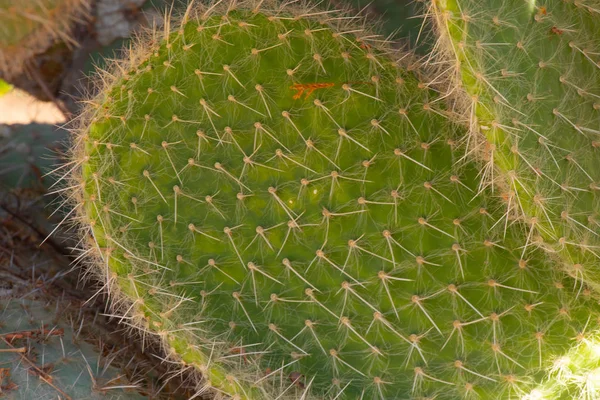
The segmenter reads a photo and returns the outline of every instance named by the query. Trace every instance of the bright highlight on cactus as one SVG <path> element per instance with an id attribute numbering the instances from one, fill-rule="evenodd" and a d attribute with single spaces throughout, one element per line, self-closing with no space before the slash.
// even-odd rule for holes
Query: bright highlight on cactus
<path id="1" fill-rule="evenodd" d="M 508 204 L 504 225 L 511 219 L 521 219 L 529 231 L 525 247 L 534 246 L 540 247 L 559 260 L 570 275 L 600 289 L 600 106 L 600 2 L 593 0 L 527 2 L 520 0 L 503 1 L 497 0 L 435 0 L 430 4 L 441 38 L 440 47 L 451 64 L 456 66 L 457 79 L 465 91 L 460 102 L 471 129 L 471 144 L 485 159 L 484 173 L 488 183 L 497 185 Z"/>
<path id="2" fill-rule="evenodd" d="M 511 223 L 501 230 L 490 229 L 503 223 L 504 206 L 487 189 L 479 190 L 477 164 L 461 161 L 464 150 L 457 145 L 463 130 L 449 124 L 440 100 L 407 64 L 407 54 L 400 54 L 365 28 L 363 19 L 302 6 L 219 2 L 210 6 L 190 5 L 182 19 L 166 19 L 165 29 L 137 42 L 129 58 L 102 75 L 101 91 L 83 115 L 70 162 L 64 166 L 77 219 L 89 240 L 84 253 L 113 296 L 114 304 L 127 323 L 160 338 L 174 360 L 203 374 L 197 395 L 208 391 L 237 399 L 275 399 L 520 398 L 543 384 L 546 371 L 580 339 L 587 339 L 597 327 L 599 308 L 580 278 L 572 279 L 533 246 L 521 246 L 528 232 Z"/>
<path id="3" fill-rule="evenodd" d="M 73 23 L 85 14 L 87 7 L 87 0 L 0 0 L 0 76 L 7 79 L 22 72 L 24 65 L 30 57 L 45 49 L 54 42 L 59 40 L 71 45 L 74 44 L 70 32 Z"/>
<path id="4" fill-rule="evenodd" d="M 600 343 L 597 336 L 585 338 L 578 338 L 577 342 L 566 354 L 555 358 L 544 383 L 523 397 L 523 400 L 562 399 L 597 399 L 600 392 Z"/>

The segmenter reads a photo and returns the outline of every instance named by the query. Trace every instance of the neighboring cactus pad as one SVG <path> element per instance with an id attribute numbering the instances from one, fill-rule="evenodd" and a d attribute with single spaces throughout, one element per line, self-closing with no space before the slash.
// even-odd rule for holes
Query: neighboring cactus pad
<path id="1" fill-rule="evenodd" d="M 42 51 L 56 41 L 62 41 L 68 44 L 74 44 L 70 31 L 74 22 L 86 13 L 88 0 L 0 0 L 0 76 L 7 79 L 22 72 L 24 65 L 29 58 Z"/>
<path id="2" fill-rule="evenodd" d="M 60 301 L 46 303 L 40 300 L 0 299 L 0 398 L 10 400 L 52 400 L 56 399 L 117 400 L 139 400 L 147 398 L 137 393 L 136 386 L 129 383 L 121 376 L 119 369 L 111 366 L 111 354 L 101 356 L 100 349 L 79 334 L 85 322 L 65 321 Z"/>
<path id="3" fill-rule="evenodd" d="M 515 0 L 434 0 L 431 9 L 443 42 L 440 46 L 451 64 L 457 66 L 459 84 L 464 88 L 465 96 L 461 101 L 472 131 L 471 143 L 478 146 L 487 164 L 485 170 L 489 183 L 497 185 L 503 192 L 508 204 L 507 219 L 515 217 L 525 222 L 530 232 L 525 246 L 539 246 L 560 259 L 566 271 L 572 276 L 600 289 L 600 119 L 600 2 L 596 0 L 550 0 L 542 2 Z"/>
<path id="4" fill-rule="evenodd" d="M 217 3 L 209 8 L 191 6 L 179 22 L 167 20 L 164 32 L 138 41 L 128 60 L 104 75 L 100 95 L 89 103 L 66 170 L 80 224 L 90 235 L 86 252 L 128 322 L 160 337 L 171 356 L 205 375 L 200 390 L 232 395 L 237 399 L 300 398 L 394 399 L 424 396 L 451 399 L 478 395 L 487 399 L 527 392 L 541 382 L 554 357 L 566 353 L 577 334 L 585 337 L 597 327 L 598 308 L 587 289 L 547 263 L 532 247 L 520 248 L 527 233 L 509 224 L 504 238 L 489 233 L 503 207 L 484 191 L 479 193 L 476 165 L 458 161 L 463 151 L 455 145 L 462 132 L 448 125 L 435 94 L 398 60 L 408 56 L 396 53 L 344 16 L 306 8 L 242 4 Z"/>

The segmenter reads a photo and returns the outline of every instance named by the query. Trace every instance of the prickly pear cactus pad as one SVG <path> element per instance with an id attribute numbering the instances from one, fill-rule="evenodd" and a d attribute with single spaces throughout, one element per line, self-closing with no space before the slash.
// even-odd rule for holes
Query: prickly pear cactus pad
<path id="1" fill-rule="evenodd" d="M 164 30 L 140 39 L 127 58 L 100 76 L 100 95 L 91 99 L 75 133 L 71 161 L 62 167 L 74 218 L 87 238 L 84 254 L 113 297 L 114 308 L 128 324 L 160 339 L 174 362 L 203 374 L 197 392 L 238 399 L 326 399 L 483 398 L 519 398 L 541 385 L 557 358 L 597 329 L 599 310 L 587 287 L 552 264 L 533 246 L 522 246 L 527 233 L 518 223 L 496 230 L 506 206 L 486 190 L 479 190 L 478 166 L 460 159 L 465 153 L 457 144 L 463 130 L 449 124 L 440 100 L 408 65 L 409 55 L 393 51 L 388 42 L 370 33 L 360 18 L 304 6 L 219 2 L 209 6 L 191 5 L 181 18 L 165 18 Z"/>
<path id="2" fill-rule="evenodd" d="M 84 15 L 87 9 L 88 0 L 0 0 L 0 75 L 7 79 L 14 75 L 21 73 L 25 62 L 36 53 L 44 50 L 55 41 L 59 40 L 69 44 L 74 44 L 70 32 L 73 22 Z"/>
<path id="3" fill-rule="evenodd" d="M 506 216 L 520 219 L 527 225 L 530 232 L 525 246 L 540 246 L 561 262 L 570 275 L 597 287 L 600 282 L 599 254 L 600 236 L 600 2 L 593 0 L 504 1 L 436 0 L 431 3 L 431 10 L 442 38 L 439 48 L 456 68 L 458 82 L 464 88 L 463 109 L 471 129 L 472 144 L 485 154 L 487 182 L 498 186 L 508 201 Z"/>
<path id="4" fill-rule="evenodd" d="M 81 325 L 73 325 L 61 320 L 59 303 L 25 299 L 1 299 L 0 304 L 0 398 L 10 400 L 53 400 L 57 399 L 122 400 L 139 400 L 147 398 L 135 392 L 136 386 L 126 381 L 119 373 L 119 369 L 111 366 L 110 357 L 104 358 L 93 344 L 86 342 L 84 335 L 80 335 Z"/>

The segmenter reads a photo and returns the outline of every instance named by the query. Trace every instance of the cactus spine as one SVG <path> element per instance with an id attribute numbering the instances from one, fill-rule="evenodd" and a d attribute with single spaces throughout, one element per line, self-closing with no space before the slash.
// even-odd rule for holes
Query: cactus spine
<path id="1" fill-rule="evenodd" d="M 76 320 L 68 322 L 63 314 L 66 301 L 45 301 L 37 299 L 21 299 L 5 298 L 0 300 L 0 397 L 9 400 L 28 400 L 32 399 L 49 400 L 55 399 L 118 400 L 139 400 L 148 398 L 136 392 L 137 386 L 126 381 L 121 375 L 119 369 L 111 365 L 110 353 L 106 359 L 95 346 L 99 344 L 80 336 L 81 330 L 86 322 Z"/>
<path id="2" fill-rule="evenodd" d="M 75 45 L 70 35 L 70 31 L 74 23 L 86 13 L 88 6 L 87 0 L 26 0 L 22 1 L 8 0 L 0 0 L 0 61 L 0 76 L 8 80 L 22 72 L 27 60 L 46 49 L 56 41 L 61 41 L 69 45 Z"/>
<path id="3" fill-rule="evenodd" d="M 456 79 L 451 85 L 463 87 L 460 102 L 471 132 L 472 143 L 484 157 L 487 182 L 498 186 L 507 202 L 506 221 L 517 219 L 525 223 L 530 233 L 524 246 L 537 246 L 547 251 L 574 278 L 598 289 L 600 282 L 599 254 L 600 235 L 600 2 L 594 0 L 568 1 L 551 0 L 538 4 L 533 1 L 506 1 L 436 0 L 431 2 L 431 10 L 440 36 L 443 55 L 456 69 Z"/>
<path id="4" fill-rule="evenodd" d="M 243 399 L 277 399 L 514 398 L 537 390 L 558 357 L 568 353 L 571 343 L 564 337 L 586 336 L 595 330 L 600 313 L 588 287 L 553 264 L 535 246 L 522 246 L 528 231 L 510 223 L 502 230 L 489 229 L 503 223 L 504 206 L 486 187 L 480 190 L 477 164 L 461 160 L 461 128 L 449 123 L 441 100 L 406 62 L 408 55 L 393 51 L 386 41 L 373 36 L 356 18 L 303 6 L 220 2 L 205 6 L 191 4 L 181 18 L 166 18 L 165 29 L 140 40 L 127 58 L 102 75 L 100 95 L 90 100 L 74 139 L 71 162 L 64 166 L 78 221 L 88 239 L 86 255 L 112 294 L 115 308 L 144 333 L 158 336 L 174 360 L 203 374 L 198 392 Z"/>

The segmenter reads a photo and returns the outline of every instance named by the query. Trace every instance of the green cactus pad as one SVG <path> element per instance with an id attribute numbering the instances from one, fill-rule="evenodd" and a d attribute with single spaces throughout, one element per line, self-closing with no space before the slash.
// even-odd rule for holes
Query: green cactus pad
<path id="1" fill-rule="evenodd" d="M 209 7 L 191 6 L 181 19 L 166 19 L 165 29 L 139 41 L 128 58 L 103 75 L 101 93 L 90 102 L 74 140 L 73 157 L 65 166 L 78 223 L 87 234 L 87 255 L 129 324 L 160 338 L 174 360 L 203 373 L 198 394 L 212 390 L 217 397 L 229 395 L 236 399 L 330 399 L 507 398 L 523 395 L 541 385 L 555 358 L 568 352 L 578 334 L 586 338 L 598 327 L 598 307 L 586 286 L 552 265 L 534 246 L 521 247 L 528 232 L 516 224 L 497 231 L 505 205 L 486 190 L 479 191 L 478 166 L 461 160 L 465 151 L 457 146 L 463 129 L 449 125 L 441 101 L 406 63 L 407 54 L 398 54 L 347 16 L 296 6 L 216 3 Z"/>
<path id="2" fill-rule="evenodd" d="M 88 0 L 0 0 L 0 76 L 8 79 L 22 72 L 24 63 L 31 57 L 37 53 L 44 50 L 55 41 L 62 41 L 68 44 L 74 44 L 70 31 L 73 23 L 84 15 L 88 7 Z"/>
<path id="3" fill-rule="evenodd" d="M 541 2 L 515 0 L 507 1 L 437 0 L 431 3 L 442 40 L 441 48 L 445 50 L 451 64 L 457 66 L 458 77 L 465 95 L 462 101 L 474 137 L 472 142 L 482 150 L 486 163 L 487 181 L 501 188 L 510 205 L 506 215 L 523 220 L 531 231 L 525 246 L 540 246 L 561 262 L 569 274 L 600 289 L 600 93 L 600 2 L 594 0 L 572 1 L 552 0 Z"/>
<path id="4" fill-rule="evenodd" d="M 0 398 L 8 400 L 53 400 L 57 399 L 116 400 L 139 400 L 148 398 L 137 393 L 136 386 L 128 382 L 120 374 L 120 370 L 111 365 L 110 357 L 104 357 L 92 342 L 88 343 L 80 332 L 82 326 L 69 324 L 61 314 L 61 302 L 48 302 L 26 299 L 1 299 L 0 307 Z"/>

